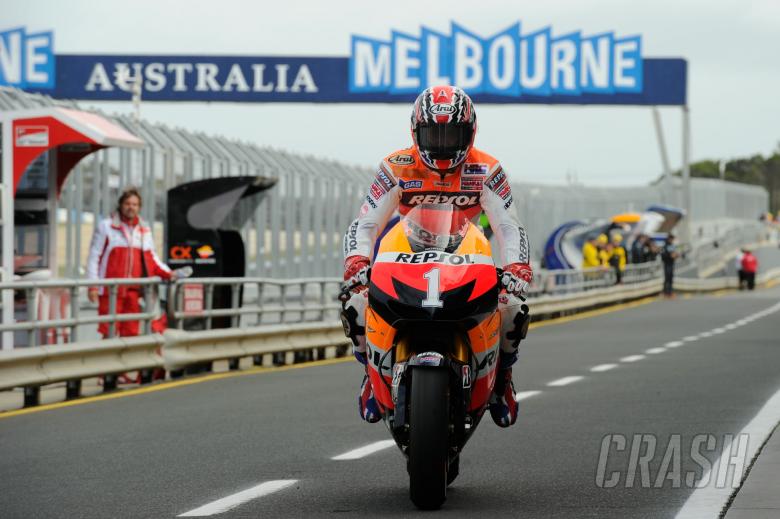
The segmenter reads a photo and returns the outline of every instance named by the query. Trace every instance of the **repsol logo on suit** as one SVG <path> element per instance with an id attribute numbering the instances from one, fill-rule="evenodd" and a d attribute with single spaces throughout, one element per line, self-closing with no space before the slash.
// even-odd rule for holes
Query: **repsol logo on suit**
<path id="1" fill-rule="evenodd" d="M 479 194 L 471 193 L 451 193 L 451 194 L 416 192 L 402 194 L 402 204 L 411 206 L 423 204 L 451 204 L 460 207 L 469 207 L 479 204 Z"/>

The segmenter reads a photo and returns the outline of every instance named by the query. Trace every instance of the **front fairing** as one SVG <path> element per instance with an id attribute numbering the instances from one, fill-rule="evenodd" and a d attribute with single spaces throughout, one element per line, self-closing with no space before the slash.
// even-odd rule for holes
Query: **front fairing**
<path id="1" fill-rule="evenodd" d="M 461 323 L 468 329 L 480 322 L 497 309 L 498 289 L 495 267 L 490 256 L 470 253 L 454 254 L 437 251 L 425 251 L 418 253 L 398 253 L 388 252 L 379 254 L 373 264 L 369 292 L 369 304 L 385 321 L 396 327 L 400 321 L 444 321 Z"/>

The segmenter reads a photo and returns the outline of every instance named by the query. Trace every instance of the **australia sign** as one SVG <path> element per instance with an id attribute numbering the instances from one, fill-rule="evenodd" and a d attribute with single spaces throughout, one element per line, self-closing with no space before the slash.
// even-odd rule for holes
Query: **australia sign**
<path id="1" fill-rule="evenodd" d="M 273 57 L 186 55 L 94 55 L 54 54 L 52 32 L 27 33 L 23 28 L 0 33 L 0 83 L 61 98 L 99 100 L 128 100 L 136 82 L 140 82 L 144 101 L 308 102 L 317 103 L 408 103 L 426 86 L 445 83 L 461 86 L 479 103 L 686 105 L 687 62 L 679 58 L 652 58 L 642 56 L 642 37 L 617 35 L 611 32 L 589 35 L 578 32 L 557 35 L 549 28 L 524 32 L 519 22 L 484 38 L 453 22 L 447 34 L 423 26 L 416 35 L 392 30 L 384 40 L 355 34 L 351 37 L 349 57 Z"/>

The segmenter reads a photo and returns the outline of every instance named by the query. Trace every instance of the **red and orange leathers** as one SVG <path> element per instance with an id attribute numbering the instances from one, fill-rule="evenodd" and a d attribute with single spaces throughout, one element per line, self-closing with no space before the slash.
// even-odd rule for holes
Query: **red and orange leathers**
<path id="1" fill-rule="evenodd" d="M 509 181 L 499 162 L 492 156 L 475 148 L 470 150 L 464 162 L 451 173 L 441 174 L 426 167 L 421 160 L 415 147 L 393 152 L 383 160 L 361 208 L 359 217 L 350 225 L 344 240 L 345 257 L 357 255 L 371 257 L 376 238 L 396 211 L 404 216 L 412 207 L 422 204 L 452 204 L 464 211 L 468 218 L 474 220 L 484 211 L 497 238 L 500 251 L 496 262 L 501 266 L 516 263 L 529 263 L 529 249 L 527 236 L 515 213 Z"/>
<path id="2" fill-rule="evenodd" d="M 393 284 L 398 283 L 425 292 L 427 283 L 423 275 L 434 267 L 440 270 L 440 287 L 443 294 L 474 282 L 469 301 L 485 297 L 495 298 L 496 274 L 489 243 L 482 233 L 472 224 L 454 254 L 429 252 L 413 254 L 405 233 L 403 223 L 399 222 L 382 239 L 374 262 L 371 279 L 372 289 L 393 298 L 398 297 Z M 487 405 L 495 382 L 499 345 L 501 320 L 499 311 L 495 310 L 486 315 L 481 321 L 466 331 L 468 344 L 456 334 L 451 354 L 454 359 L 471 366 L 477 376 L 472 382 L 472 393 L 468 411 L 476 411 Z M 412 354 L 418 354 L 406 336 L 397 336 L 398 330 L 380 316 L 379 310 L 369 306 L 366 312 L 367 368 L 376 399 L 382 409 L 393 409 L 394 405 L 390 389 L 394 364 L 407 361 Z M 469 346 L 474 357 L 468 355 Z M 449 258 L 445 263 L 442 258 Z"/>

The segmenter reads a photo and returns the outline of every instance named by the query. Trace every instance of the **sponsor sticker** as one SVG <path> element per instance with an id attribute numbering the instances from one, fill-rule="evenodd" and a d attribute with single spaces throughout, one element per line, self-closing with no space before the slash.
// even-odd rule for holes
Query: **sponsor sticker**
<path id="1" fill-rule="evenodd" d="M 451 182 L 435 181 L 434 184 L 437 187 L 451 187 Z"/>
<path id="2" fill-rule="evenodd" d="M 446 194 L 432 193 L 426 194 L 417 194 L 407 197 L 402 197 L 402 201 L 407 205 L 432 204 L 450 204 L 455 205 L 461 208 L 473 206 L 479 204 L 479 195 L 468 193 L 460 193 Z"/>
<path id="3" fill-rule="evenodd" d="M 371 208 L 376 209 L 377 209 L 377 206 L 373 199 L 369 196 L 367 196 L 365 201 Z"/>
<path id="4" fill-rule="evenodd" d="M 201 284 L 188 283 L 183 285 L 183 310 L 185 314 L 192 315 L 199 315 L 203 313 L 204 307 L 204 294 L 203 285 Z"/>
<path id="5" fill-rule="evenodd" d="M 489 188 L 495 192 L 502 182 L 506 180 L 506 176 L 502 168 L 497 169 L 488 179 L 485 183 Z"/>
<path id="6" fill-rule="evenodd" d="M 16 127 L 15 144 L 19 147 L 45 147 L 49 145 L 49 130 L 48 126 L 44 126 L 38 125 L 34 126 L 20 126 Z"/>
<path id="7" fill-rule="evenodd" d="M 209 258 L 215 254 L 215 252 L 213 248 L 209 245 L 204 245 L 195 250 L 200 258 Z"/>
<path id="8" fill-rule="evenodd" d="M 478 178 L 461 178 L 460 185 L 460 190 L 477 191 L 481 191 L 482 189 L 483 183 L 482 179 Z"/>
<path id="9" fill-rule="evenodd" d="M 513 198 L 511 195 L 505 204 L 504 203 L 504 208 L 505 210 L 509 208 L 513 202 Z"/>
<path id="10" fill-rule="evenodd" d="M 419 189 L 423 188 L 423 182 L 420 180 L 410 180 L 406 181 L 399 179 L 399 185 L 402 190 Z"/>
<path id="11" fill-rule="evenodd" d="M 488 171 L 488 164 L 484 163 L 464 163 L 463 174 L 468 175 L 486 175 Z"/>
<path id="12" fill-rule="evenodd" d="M 400 155 L 395 155 L 389 158 L 388 161 L 389 162 L 396 165 L 411 165 L 415 163 L 414 157 L 412 155 L 404 154 L 398 154 Z"/>
<path id="13" fill-rule="evenodd" d="M 505 200 L 509 197 L 511 193 L 511 189 L 508 182 L 505 181 L 502 185 L 498 187 L 497 193 L 501 198 Z"/>
<path id="14" fill-rule="evenodd" d="M 435 115 L 453 115 L 456 111 L 456 107 L 450 104 L 437 103 L 431 106 L 428 110 L 430 114 Z"/>
<path id="15" fill-rule="evenodd" d="M 376 200 L 380 199 L 385 193 L 386 192 L 376 181 L 371 184 L 370 189 L 370 195 Z"/>
<path id="16" fill-rule="evenodd" d="M 390 191 L 396 184 L 390 177 L 388 174 L 380 169 L 381 170 L 377 173 L 376 180 L 378 180 L 381 186 L 384 187 L 385 191 Z"/>

